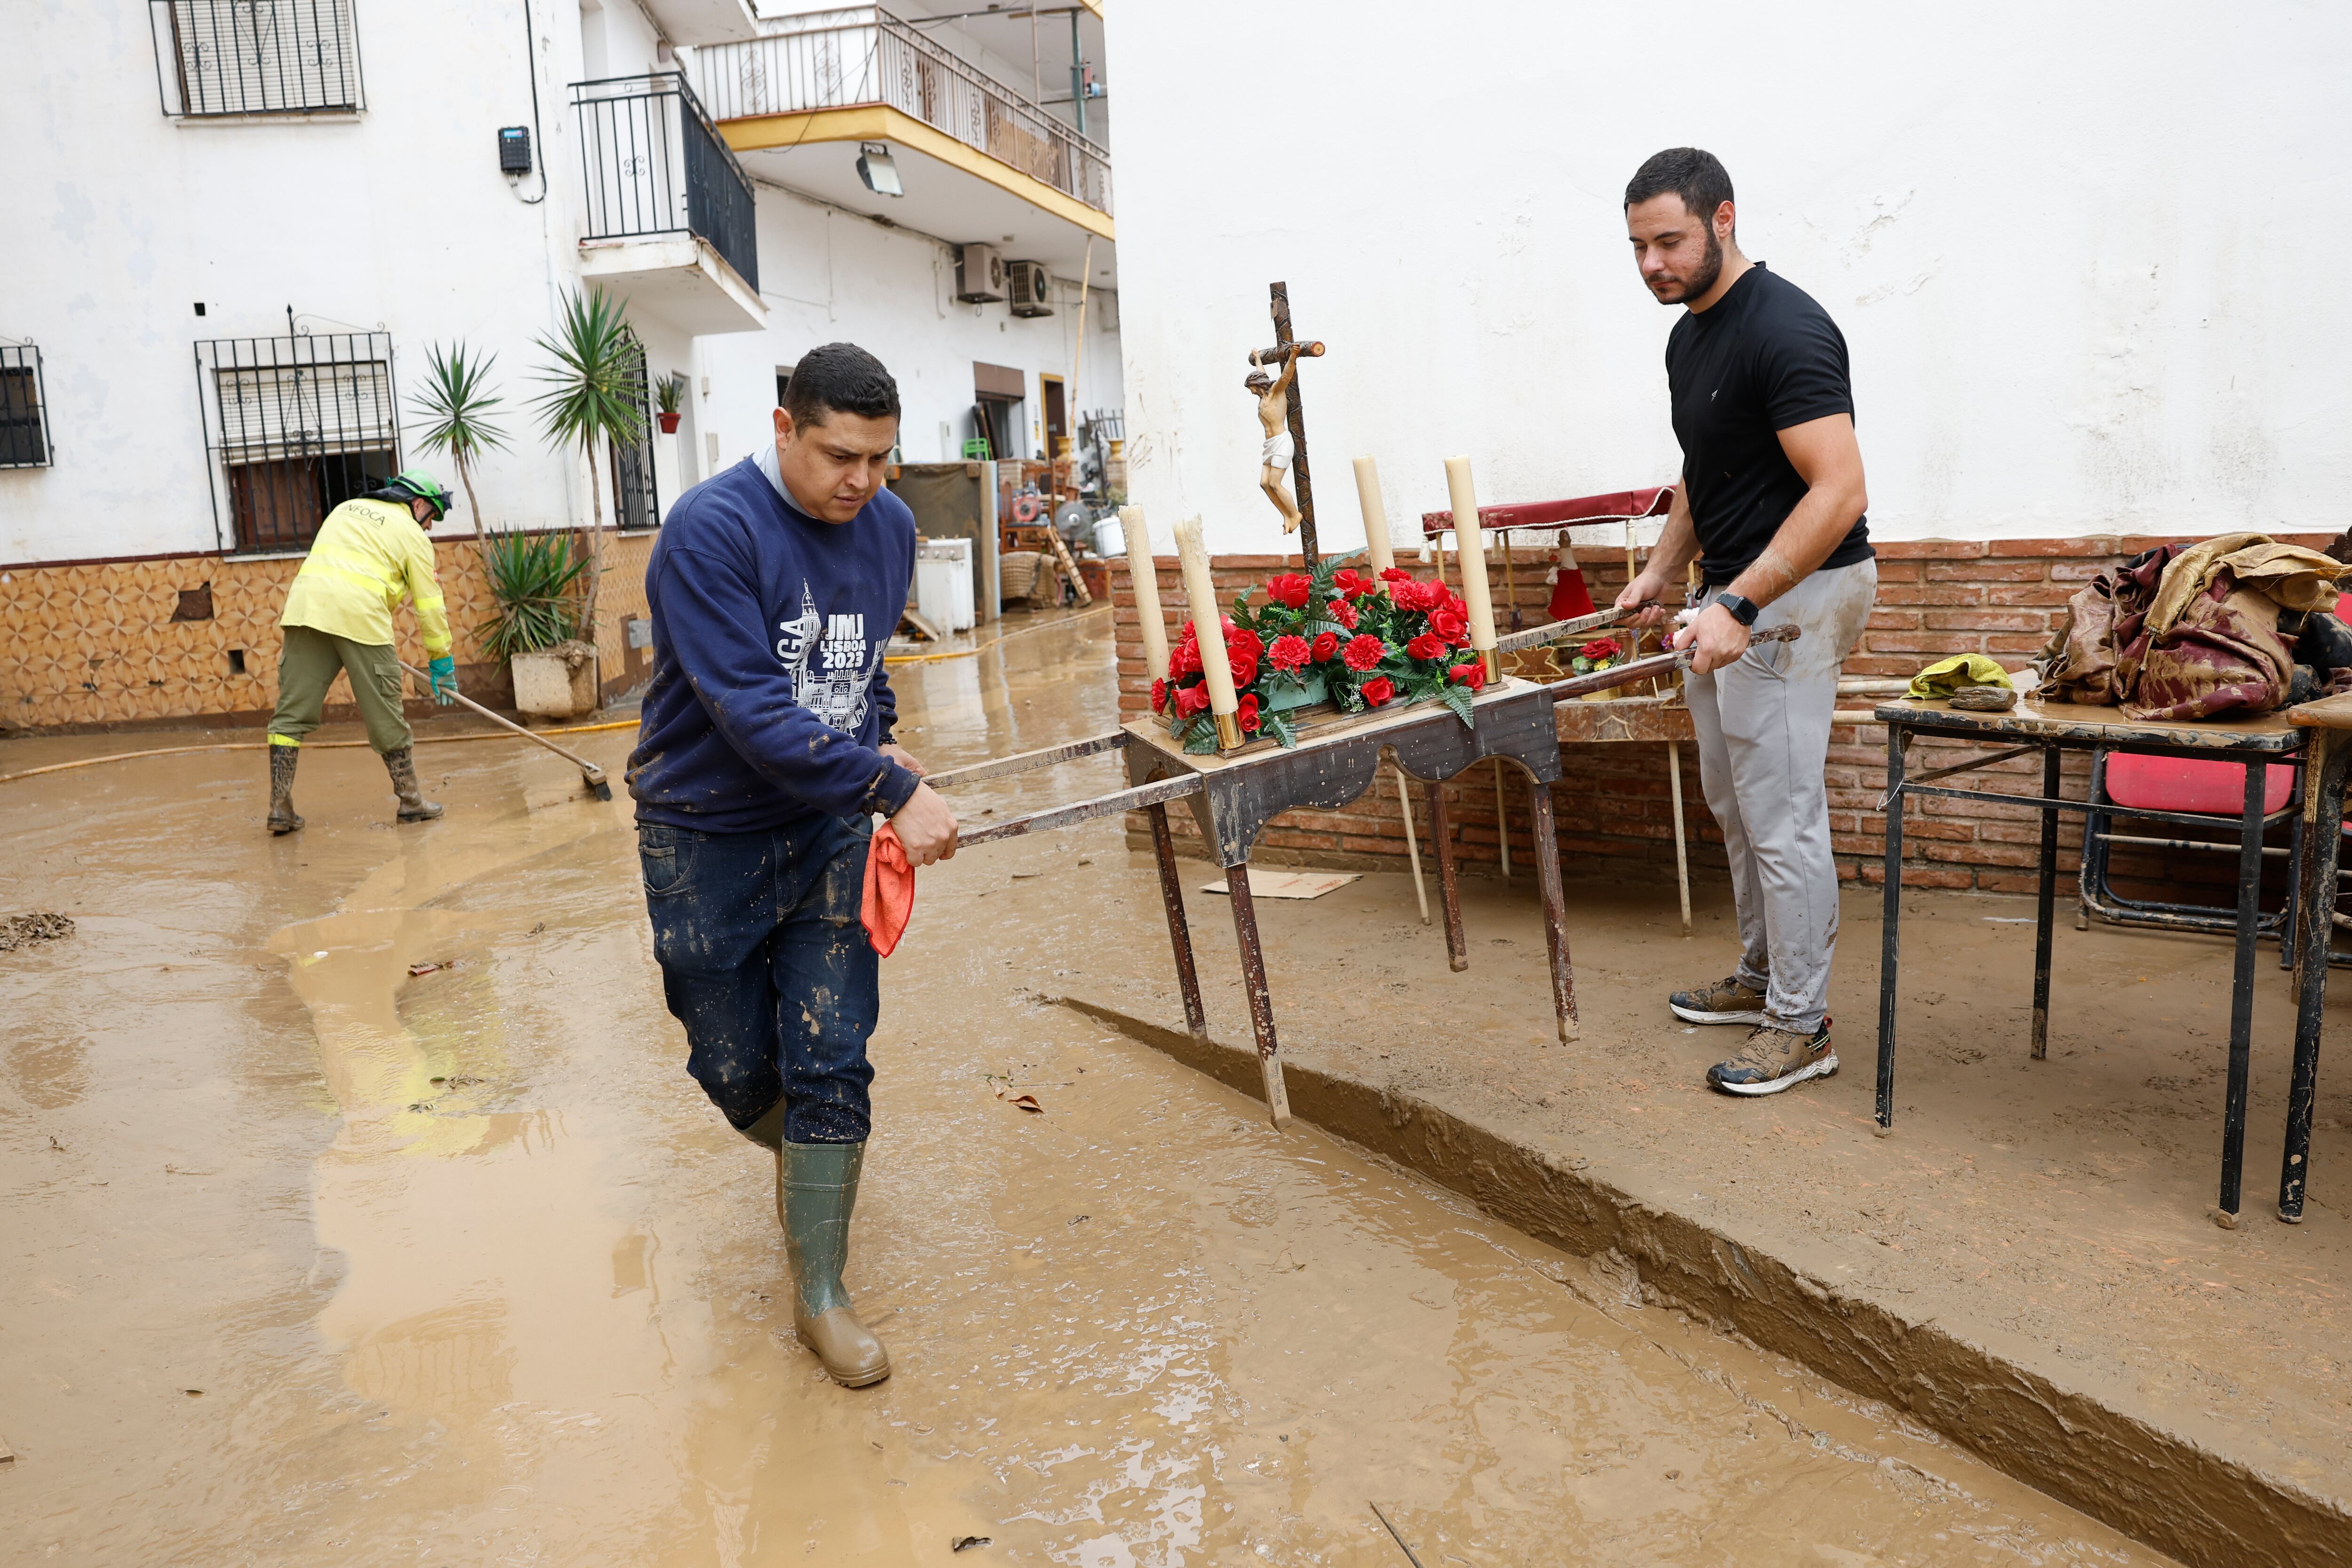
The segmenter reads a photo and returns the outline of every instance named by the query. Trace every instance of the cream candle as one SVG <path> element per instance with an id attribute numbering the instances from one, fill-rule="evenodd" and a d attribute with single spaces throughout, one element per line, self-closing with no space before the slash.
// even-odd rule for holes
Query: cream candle
<path id="1" fill-rule="evenodd" d="M 1374 458 L 1366 455 L 1354 459 L 1354 470 L 1366 535 L 1370 567 L 1374 574 L 1394 568 L 1394 561 L 1386 515 Z"/>
<path id="2" fill-rule="evenodd" d="M 1497 639 L 1487 582 L 1486 555 L 1468 458 L 1455 456 L 1445 460 L 1461 581 L 1460 592 L 1465 605 L 1473 648 L 1480 652 L 1488 680 L 1498 680 L 1501 675 L 1499 657 L 1496 651 Z"/>
<path id="3" fill-rule="evenodd" d="M 1193 626 L 1221 746 L 1229 749 L 1238 746 L 1241 739 L 1237 721 L 1238 705 L 1207 552 L 1202 540 L 1202 520 L 1196 516 L 1175 524 L 1174 537 L 1185 589 L 1188 612 Z"/>
<path id="4" fill-rule="evenodd" d="M 1156 681 L 1168 676 L 1170 655 L 1164 615 L 1159 594 L 1156 562 L 1141 507 L 1129 505 L 1118 510 L 1128 564 L 1140 624 L 1149 678 Z"/>

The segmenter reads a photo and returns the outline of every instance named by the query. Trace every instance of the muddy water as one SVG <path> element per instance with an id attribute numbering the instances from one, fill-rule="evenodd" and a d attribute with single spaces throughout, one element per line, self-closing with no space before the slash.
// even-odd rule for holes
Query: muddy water
<path id="1" fill-rule="evenodd" d="M 1275 1136 L 1250 1102 L 1037 996 L 1103 900 L 1152 897 L 1111 826 L 972 853 L 924 880 L 913 933 L 887 973 L 877 1120 L 849 1281 L 897 1363 L 877 1389 L 840 1392 L 792 1342 L 767 1158 L 722 1130 L 690 1081 L 651 965 L 625 802 L 586 803 L 562 763 L 478 744 L 423 752 L 449 817 L 398 831 L 367 753 L 314 753 L 300 787 L 309 831 L 267 841 L 259 767 L 237 753 L 56 775 L 0 793 L 0 900 L 74 913 L 78 936 L 0 960 L 0 1178 L 8 1195 L 0 1326 L 0 1561 L 37 1563 L 1405 1563 L 1376 1502 L 1422 1563 L 2137 1563 L 2147 1555 L 1900 1420 L 1638 1300 L 1620 1269 L 1566 1258 L 1307 1128 Z M 1107 624 L 1098 616 L 968 658 L 900 668 L 905 738 L 936 767 L 1053 742 L 1109 722 Z M 1045 930 L 993 917 L 991 897 L 1030 877 L 1067 889 Z M 961 798 L 974 816 L 1111 778 L 1095 765 Z M 614 767 L 626 737 L 590 736 L 592 755 Z"/>

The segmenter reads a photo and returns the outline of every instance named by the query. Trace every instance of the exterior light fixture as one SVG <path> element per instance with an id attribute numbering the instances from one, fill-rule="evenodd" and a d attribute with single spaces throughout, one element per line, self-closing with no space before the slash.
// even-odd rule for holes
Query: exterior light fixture
<path id="1" fill-rule="evenodd" d="M 862 142 L 856 168 L 861 180 L 869 191 L 890 197 L 903 197 L 903 188 L 891 154 L 885 142 Z"/>

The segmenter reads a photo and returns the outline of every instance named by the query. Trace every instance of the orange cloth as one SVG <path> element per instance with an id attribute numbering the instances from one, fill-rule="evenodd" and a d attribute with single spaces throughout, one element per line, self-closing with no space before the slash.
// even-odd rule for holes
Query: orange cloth
<path id="1" fill-rule="evenodd" d="M 886 822 L 872 835 L 864 878 L 861 921 L 878 956 L 887 957 L 892 953 L 910 919 L 915 899 L 915 872 L 894 826 Z"/>

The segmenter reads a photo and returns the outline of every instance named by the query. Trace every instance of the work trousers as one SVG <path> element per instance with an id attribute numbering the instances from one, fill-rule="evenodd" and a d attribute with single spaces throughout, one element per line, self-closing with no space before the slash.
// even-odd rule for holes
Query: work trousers
<path id="1" fill-rule="evenodd" d="M 383 753 L 411 746 L 414 734 L 403 710 L 404 679 L 394 646 L 358 643 L 305 626 L 284 626 L 278 701 L 268 730 L 270 742 L 297 745 L 320 723 L 328 691 L 339 669 L 346 672 L 372 747 Z"/>
<path id="2" fill-rule="evenodd" d="M 860 921 L 869 826 L 815 816 L 775 830 L 740 834 L 711 834 L 660 825 L 638 825 L 641 867 L 667 1009 L 685 1026 L 689 1047 L 688 1070 L 739 1132 L 783 1102 L 786 1142 L 863 1142 L 870 1127 L 868 1040 L 878 1020 L 878 960 Z"/>
<path id="3" fill-rule="evenodd" d="M 1737 978 L 1766 994 L 1765 1016 L 1772 1026 L 1810 1034 L 1823 1023 L 1839 912 L 1839 883 L 1832 852 L 1824 772 L 1840 666 L 1857 643 L 1874 602 L 1877 571 L 1874 560 L 1813 573 L 1761 613 L 1756 629 L 1793 622 L 1802 635 L 1794 642 L 1759 644 L 1725 669 L 1688 677 L 1686 693 L 1697 739 L 1704 796 L 1726 839 L 1742 949 Z M 1701 603 L 1711 602 L 1725 590 L 1709 589 Z"/>

